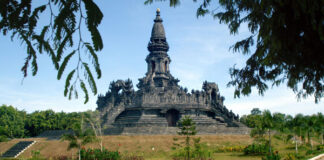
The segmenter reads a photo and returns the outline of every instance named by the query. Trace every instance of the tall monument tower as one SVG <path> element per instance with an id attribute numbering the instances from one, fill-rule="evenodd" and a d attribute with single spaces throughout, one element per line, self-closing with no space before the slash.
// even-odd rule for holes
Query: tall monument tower
<path id="1" fill-rule="evenodd" d="M 163 21 L 160 16 L 160 11 L 158 8 L 156 12 L 156 17 L 154 20 L 154 24 L 152 29 L 150 41 L 149 40 L 148 47 L 149 54 L 146 58 L 147 66 L 147 71 L 146 75 L 143 79 L 139 79 L 142 83 L 137 87 L 142 88 L 141 84 L 142 85 L 147 88 L 156 88 L 160 90 L 164 90 L 170 88 L 178 87 L 177 83 L 180 81 L 176 79 L 170 74 L 170 70 L 169 65 L 171 61 L 170 57 L 167 53 L 169 49 L 169 46 L 167 42 L 164 27 L 162 23 Z"/>

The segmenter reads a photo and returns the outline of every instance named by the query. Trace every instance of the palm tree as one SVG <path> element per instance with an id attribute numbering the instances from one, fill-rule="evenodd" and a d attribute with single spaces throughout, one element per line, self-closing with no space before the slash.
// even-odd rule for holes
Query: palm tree
<path id="1" fill-rule="evenodd" d="M 263 122 L 263 127 L 268 130 L 269 142 L 269 152 L 272 153 L 271 150 L 271 129 L 275 128 L 274 127 L 274 120 L 272 115 L 270 111 L 269 110 L 265 110 L 263 113 L 263 117 L 262 124 Z"/>
<path id="2" fill-rule="evenodd" d="M 324 132 L 324 118 L 323 114 L 319 112 L 317 115 L 317 124 L 315 125 L 316 127 L 316 131 L 320 137 L 321 141 L 322 146 L 324 143 L 323 138 L 324 134 L 323 136 Z"/>
<path id="3" fill-rule="evenodd" d="M 306 125 L 307 123 L 306 127 L 308 142 L 311 146 L 312 151 L 313 149 L 313 144 L 312 137 L 315 131 L 315 129 L 317 121 L 317 117 L 314 115 L 310 116 L 306 116 Z"/>
<path id="4" fill-rule="evenodd" d="M 293 119 L 290 119 L 292 120 L 288 122 L 288 127 L 292 130 L 294 134 L 294 139 L 295 145 L 296 155 L 298 152 L 298 141 L 297 137 L 301 135 L 302 135 L 302 131 L 304 124 L 303 126 L 304 122 L 303 117 L 305 117 L 301 114 L 297 114 Z"/>
<path id="5" fill-rule="evenodd" d="M 68 147 L 68 151 L 69 150 L 73 148 L 78 148 L 79 160 L 81 160 L 81 153 L 80 155 L 81 149 L 82 147 L 87 144 L 96 141 L 96 137 L 94 134 L 93 130 L 89 129 L 83 129 L 82 124 L 83 126 L 83 115 L 81 119 L 81 124 L 78 123 L 74 125 L 73 132 L 72 134 L 64 134 L 61 138 L 62 141 L 66 141 L 65 140 L 70 142 Z"/>

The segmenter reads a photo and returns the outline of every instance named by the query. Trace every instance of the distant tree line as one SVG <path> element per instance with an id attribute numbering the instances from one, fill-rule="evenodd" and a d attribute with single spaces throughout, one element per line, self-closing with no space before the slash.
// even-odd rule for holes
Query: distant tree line
<path id="1" fill-rule="evenodd" d="M 257 107 L 251 110 L 251 114 L 247 115 L 243 115 L 240 119 L 240 121 L 249 127 L 252 128 L 251 132 L 251 136 L 257 139 L 263 139 L 267 137 L 269 146 L 271 146 L 271 135 L 276 134 L 280 136 L 283 140 L 287 141 L 292 140 L 296 145 L 295 149 L 298 154 L 298 144 L 308 144 L 313 150 L 314 140 L 317 140 L 319 144 L 324 144 L 324 118 L 323 114 L 319 112 L 319 113 L 311 115 L 295 114 L 297 115 L 293 116 L 277 112 L 272 114 L 269 110 L 260 111 Z M 271 147 L 269 147 L 270 151 L 271 153 Z"/>
<path id="2" fill-rule="evenodd" d="M 27 113 L 26 111 L 17 109 L 12 106 L 4 105 L 0 105 L 0 141 L 4 141 L 8 139 L 17 138 L 22 138 L 36 136 L 43 132 L 47 130 L 65 130 L 72 129 L 75 124 L 80 123 L 81 117 L 82 112 L 73 112 L 69 113 L 61 112 L 54 112 L 53 110 L 37 111 L 31 113 Z"/>

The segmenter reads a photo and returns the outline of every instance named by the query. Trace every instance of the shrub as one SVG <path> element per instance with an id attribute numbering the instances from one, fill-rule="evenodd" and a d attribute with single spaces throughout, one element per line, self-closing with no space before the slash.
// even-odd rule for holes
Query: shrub
<path id="1" fill-rule="evenodd" d="M 211 158 L 212 152 L 211 151 L 205 143 L 200 143 L 200 138 L 193 138 L 194 143 L 190 150 L 190 158 L 194 160 L 207 160 Z M 174 151 L 172 155 L 173 156 L 173 160 L 179 160 L 186 159 L 187 155 L 187 151 L 185 146 L 181 146 L 180 144 L 176 143 L 174 143 L 174 145 L 172 148 Z M 175 142 L 176 141 L 178 140 L 174 138 Z"/>
<path id="2" fill-rule="evenodd" d="M 304 159 L 305 157 L 299 154 L 293 153 L 288 153 L 284 158 L 284 160 L 293 160 Z"/>
<path id="3" fill-rule="evenodd" d="M 52 158 L 55 160 L 67 160 L 72 159 L 67 156 L 60 155 L 62 156 L 56 156 Z"/>
<path id="4" fill-rule="evenodd" d="M 32 155 L 32 157 L 28 160 L 45 160 L 45 158 L 42 158 L 40 154 L 40 151 L 38 150 L 33 150 L 31 151 Z"/>
<path id="5" fill-rule="evenodd" d="M 123 157 L 123 160 L 144 160 L 143 156 L 135 156 L 131 155 L 133 156 L 127 156 Z"/>
<path id="6" fill-rule="evenodd" d="M 260 144 L 253 143 L 253 144 L 246 146 L 243 151 L 244 153 L 244 155 L 264 155 L 269 151 L 269 147 L 268 144 L 264 143 L 260 143 Z"/>
<path id="7" fill-rule="evenodd" d="M 234 146 L 225 146 L 219 147 L 215 149 L 215 152 L 243 152 L 245 148 L 244 146 L 240 146 L 236 145 Z"/>
<path id="8" fill-rule="evenodd" d="M 92 160 L 117 160 L 121 159 L 120 153 L 117 151 L 108 151 L 108 150 L 104 148 L 102 151 L 99 149 L 90 149 L 92 148 L 86 149 L 82 148 L 80 151 L 81 157 L 81 159 Z"/>
<path id="9" fill-rule="evenodd" d="M 8 138 L 6 136 L 2 135 L 0 135 L 0 142 L 7 142 L 8 140 Z"/>
<path id="10" fill-rule="evenodd" d="M 262 157 L 262 160 L 280 160 L 280 154 L 279 156 L 278 151 L 276 151 L 276 152 L 268 154 L 264 157 Z"/>
<path id="11" fill-rule="evenodd" d="M 296 154 L 290 153 L 288 153 L 284 158 L 284 160 L 296 160 L 297 159 L 295 155 Z"/>
<path id="12" fill-rule="evenodd" d="M 318 145 L 316 148 L 316 150 L 320 151 L 324 151 L 324 144 L 322 145 Z"/>

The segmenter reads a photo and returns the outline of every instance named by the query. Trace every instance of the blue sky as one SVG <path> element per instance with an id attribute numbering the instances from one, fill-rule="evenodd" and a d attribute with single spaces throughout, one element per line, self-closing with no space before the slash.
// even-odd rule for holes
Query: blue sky
<path id="1" fill-rule="evenodd" d="M 160 8 L 168 42 L 170 47 L 169 54 L 172 60 L 170 66 L 171 74 L 180 80 L 180 85 L 192 89 L 200 89 L 204 80 L 216 82 L 219 86 L 220 92 L 225 98 L 225 105 L 236 114 L 248 114 L 252 108 L 269 109 L 273 112 L 281 112 L 291 114 L 301 113 L 306 114 L 311 114 L 324 111 L 324 105 L 323 101 L 316 105 L 313 96 L 298 102 L 293 92 L 284 85 L 270 89 L 263 96 L 259 96 L 256 90 L 249 96 L 234 99 L 233 95 L 234 87 L 227 88 L 226 84 L 230 79 L 229 68 L 236 64 L 238 68 L 243 66 L 247 57 L 240 54 L 229 51 L 229 47 L 235 42 L 248 36 L 249 34 L 246 26 L 242 26 L 238 35 L 230 35 L 227 26 L 219 23 L 210 16 L 202 17 L 197 19 L 195 13 L 199 4 L 188 1 L 182 1 L 181 5 L 175 8 L 169 7 L 167 2 L 157 2 L 150 5 L 143 5 L 144 1 L 134 0 L 114 1 L 96 1 L 104 15 L 102 23 L 99 27 L 104 43 L 104 49 L 98 54 L 102 72 L 102 78 L 97 81 L 98 93 L 107 93 L 109 83 L 113 80 L 131 78 L 135 87 L 138 82 L 138 78 L 142 78 L 146 74 L 147 66 L 145 60 L 148 53 L 147 46 L 150 36 L 156 9 Z M 12 105 L 17 108 L 31 112 L 37 110 L 54 109 L 52 110 L 70 112 L 74 111 L 95 110 L 97 96 L 90 96 L 90 100 L 87 104 L 83 104 L 84 99 L 81 95 L 79 99 L 68 100 L 63 96 L 65 73 L 59 82 L 56 78 L 57 74 L 47 54 L 38 56 L 39 71 L 35 78 L 31 75 L 24 79 L 20 69 L 24 62 L 26 47 L 16 39 L 12 42 L 9 37 L 0 36 L 0 45 L 1 49 L 0 60 L 0 104 Z"/>

